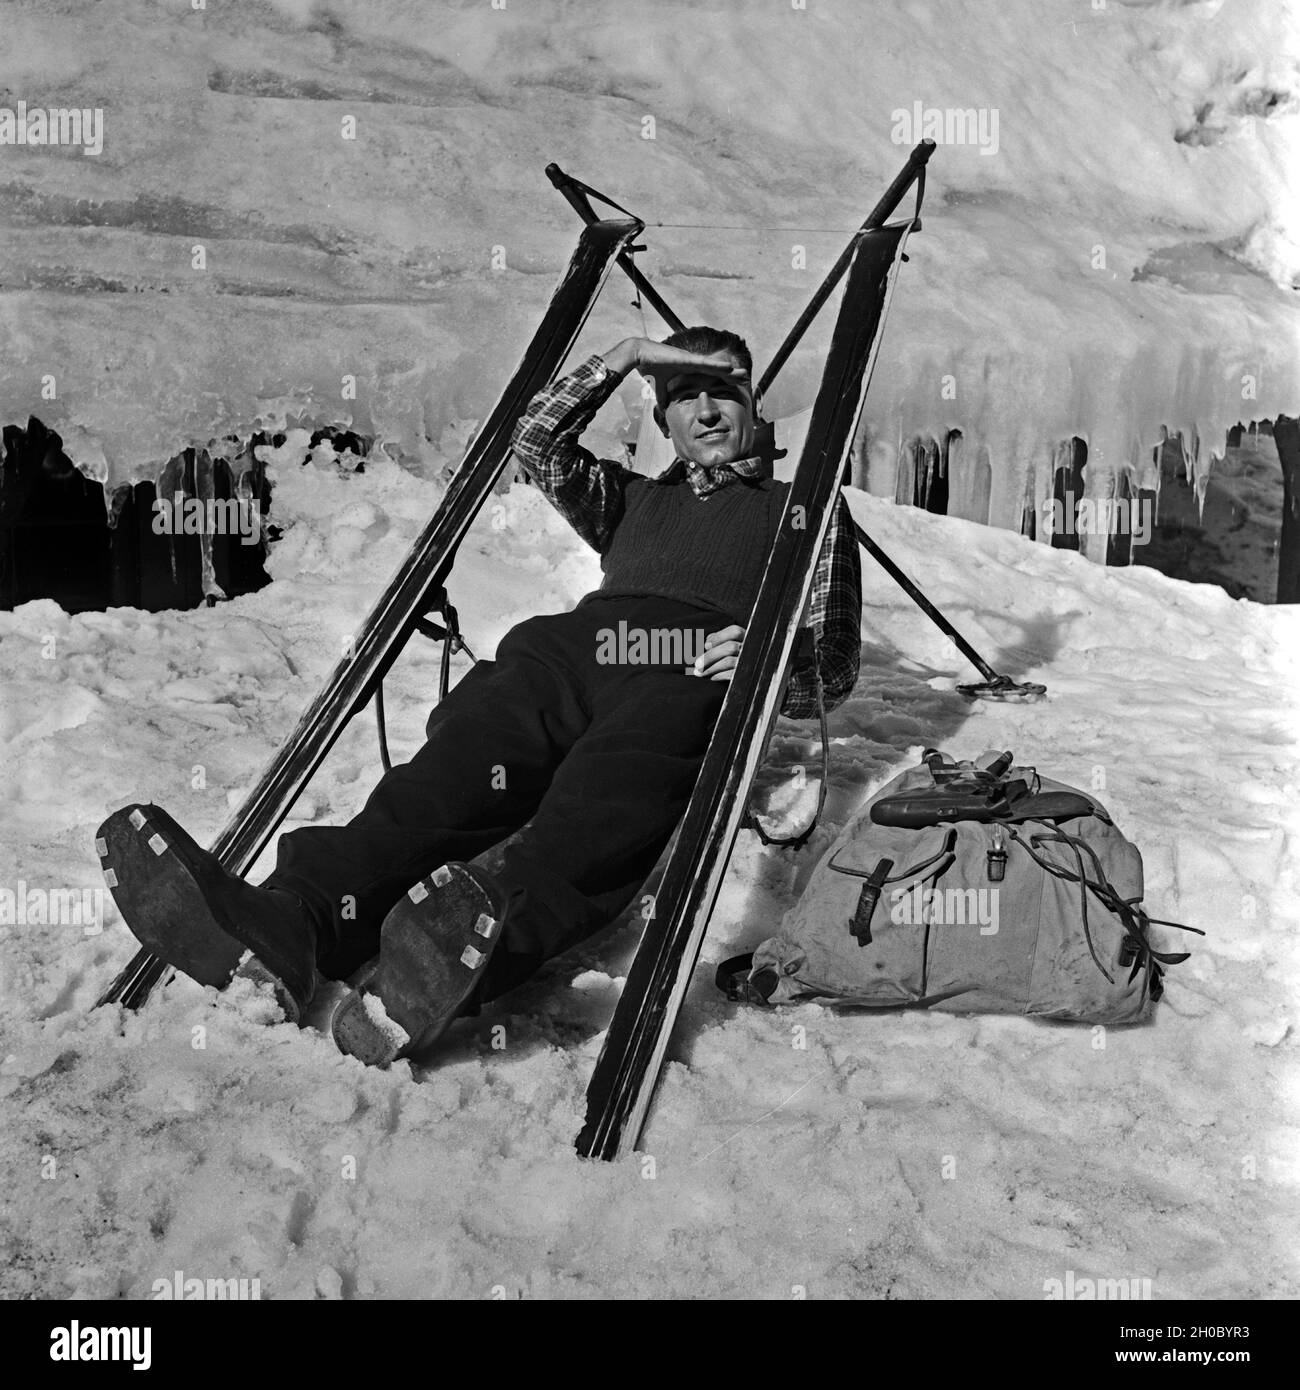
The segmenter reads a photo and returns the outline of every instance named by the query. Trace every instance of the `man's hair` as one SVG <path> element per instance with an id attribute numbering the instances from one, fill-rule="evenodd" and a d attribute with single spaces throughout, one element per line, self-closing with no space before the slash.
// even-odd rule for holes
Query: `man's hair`
<path id="1" fill-rule="evenodd" d="M 667 345 L 706 356 L 724 350 L 734 356 L 748 374 L 752 373 L 752 355 L 744 339 L 733 332 L 699 324 L 673 333 L 662 341 Z"/>

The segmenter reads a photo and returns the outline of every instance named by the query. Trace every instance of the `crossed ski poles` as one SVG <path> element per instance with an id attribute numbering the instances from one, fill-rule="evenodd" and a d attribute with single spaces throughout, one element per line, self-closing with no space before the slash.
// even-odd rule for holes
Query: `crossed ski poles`
<path id="1" fill-rule="evenodd" d="M 916 215 L 920 212 L 925 186 L 925 166 L 936 144 L 927 138 L 914 147 L 905 164 L 831 268 L 771 359 L 755 388 L 755 412 L 760 411 L 762 399 L 845 273 L 862 234 L 882 225 L 912 184 L 917 184 Z M 956 686 L 966 697 L 1006 700 L 1033 699 L 1045 693 L 1045 686 L 1017 681 L 997 672 L 856 520 L 854 524 L 860 543 L 926 616 L 937 625 L 979 672 L 983 680 Z M 635 216 L 612 199 L 551 163 L 545 167 L 547 177 L 588 226 L 600 219 L 590 201 L 593 197 L 629 217 Z M 652 306 L 675 333 L 686 326 L 635 265 L 631 256 L 645 247 L 629 246 L 616 260 L 637 291 L 638 295 Z"/>

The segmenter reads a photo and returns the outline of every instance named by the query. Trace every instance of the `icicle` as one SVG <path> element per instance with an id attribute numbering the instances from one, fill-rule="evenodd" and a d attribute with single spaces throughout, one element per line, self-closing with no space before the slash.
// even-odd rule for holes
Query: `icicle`
<path id="1" fill-rule="evenodd" d="M 59 436 L 63 453 L 86 478 L 101 485 L 107 524 L 111 529 L 115 524 L 117 514 L 111 504 L 109 488 L 109 465 L 103 448 L 98 439 L 79 426 L 66 424 L 60 426 Z"/>
<path id="2" fill-rule="evenodd" d="M 1149 489 L 1154 493 L 1152 524 L 1153 528 L 1158 524 L 1162 491 L 1163 471 L 1161 465 L 1161 460 L 1164 446 L 1163 442 L 1152 450 L 1152 470 L 1153 478 Z M 1162 427 L 1165 441 L 1170 438 L 1168 427 Z"/>
<path id="3" fill-rule="evenodd" d="M 173 492 L 181 492 L 183 484 L 183 454 L 170 459 L 159 468 L 154 478 L 155 506 L 160 502 L 173 502 L 175 497 L 168 497 L 166 492 L 168 475 L 174 469 L 177 479 L 177 486 Z M 176 524 L 171 524 L 166 530 L 170 570 L 173 587 L 179 586 L 179 574 L 178 570 Z"/>
<path id="4" fill-rule="evenodd" d="M 1193 431 L 1192 454 L 1189 464 L 1189 477 L 1197 503 L 1198 521 L 1204 525 L 1204 511 L 1210 467 L 1210 460 L 1206 446 L 1207 433 L 1202 420 L 1198 417 Z"/>
<path id="5" fill-rule="evenodd" d="M 110 530 L 115 530 L 123 510 L 130 500 L 133 493 L 133 486 L 129 484 L 122 484 L 113 490 L 111 494 L 106 486 L 103 491 L 107 514 L 107 524 Z"/>
<path id="6" fill-rule="evenodd" d="M 195 452 L 195 493 L 202 505 L 202 514 L 206 519 L 215 516 L 215 486 L 213 461 L 207 451 L 200 449 Z M 202 593 L 210 600 L 220 600 L 228 597 L 216 582 L 213 555 L 213 539 L 211 526 L 205 523 L 200 532 L 201 574 Z"/>

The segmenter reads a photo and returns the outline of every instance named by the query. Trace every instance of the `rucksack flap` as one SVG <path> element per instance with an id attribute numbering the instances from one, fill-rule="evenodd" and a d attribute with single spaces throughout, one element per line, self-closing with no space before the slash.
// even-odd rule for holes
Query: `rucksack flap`
<path id="1" fill-rule="evenodd" d="M 1104 1023 L 1135 1022 L 1159 994 L 1162 968 L 1187 957 L 1154 950 L 1144 910 L 1141 856 L 1094 798 L 992 753 L 973 764 L 957 764 L 931 749 L 927 761 L 896 776 L 846 826 L 817 867 L 801 900 L 784 918 L 781 931 L 755 948 L 748 979 L 755 983 L 744 997 L 773 1004 L 811 998 L 847 1007 L 934 1007 L 956 1012 L 997 1012 Z M 1033 790 L 1023 808 L 1047 808 L 1052 817 L 1023 818 L 1010 808 L 1002 821 L 963 819 L 917 827 L 876 824 L 871 810 L 881 799 L 925 793 L 992 766 L 1001 778 L 1024 781 Z"/>

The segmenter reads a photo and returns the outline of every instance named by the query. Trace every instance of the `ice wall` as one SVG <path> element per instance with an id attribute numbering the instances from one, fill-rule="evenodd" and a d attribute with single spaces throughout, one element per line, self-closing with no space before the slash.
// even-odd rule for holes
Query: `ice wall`
<path id="1" fill-rule="evenodd" d="M 1296 0 L 1173 3 L 1013 0 L 807 0 L 807 4 L 614 0 L 605 3 L 359 0 L 243 6 L 68 0 L 4 14 L 0 105 L 102 107 L 103 152 L 0 143 L 0 414 L 14 422 L 34 413 L 62 434 L 74 460 L 110 483 L 150 474 L 184 446 L 295 423 L 352 425 L 421 467 L 437 463 L 445 430 L 485 413 L 543 307 L 575 237 L 576 222 L 541 174 L 551 158 L 651 220 L 642 266 L 687 321 L 720 321 L 740 329 L 764 358 L 915 140 L 941 122 L 921 233 L 914 237 L 868 406 L 869 484 L 887 494 L 899 447 L 914 434 L 963 430 L 951 491 L 958 511 L 976 506 L 972 469 L 991 469 L 988 520 L 1017 526 L 1025 497 L 1047 493 L 1054 445 L 1074 433 L 1090 443 L 1089 490 L 1106 494 L 1121 469 L 1144 469 L 1164 427 L 1199 439 L 1203 460 L 1233 422 L 1300 411 L 1295 283 L 1300 264 Z M 614 281 L 579 348 L 593 351 L 643 327 L 623 283 Z M 824 333 L 814 333 L 768 401 L 777 414 L 795 413 L 811 401 Z M 624 431 L 641 406 L 631 385 L 605 422 Z"/>

